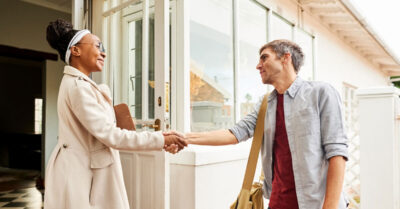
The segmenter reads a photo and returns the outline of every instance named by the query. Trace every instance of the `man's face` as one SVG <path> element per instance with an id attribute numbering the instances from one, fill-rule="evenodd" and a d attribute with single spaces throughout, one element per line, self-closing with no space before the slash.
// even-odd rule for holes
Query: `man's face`
<path id="1" fill-rule="evenodd" d="M 282 74 L 283 68 L 283 56 L 280 58 L 277 57 L 276 53 L 269 48 L 266 48 L 261 52 L 259 62 L 256 68 L 259 70 L 262 81 L 265 84 L 273 84 L 276 80 L 278 77 L 281 72 Z"/>

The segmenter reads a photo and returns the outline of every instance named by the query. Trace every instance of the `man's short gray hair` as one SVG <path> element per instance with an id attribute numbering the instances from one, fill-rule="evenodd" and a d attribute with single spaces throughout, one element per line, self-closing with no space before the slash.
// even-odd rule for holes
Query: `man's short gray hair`
<path id="1" fill-rule="evenodd" d="M 291 41 L 283 39 L 279 39 L 281 40 L 275 40 L 266 44 L 260 48 L 259 53 L 260 55 L 265 48 L 269 48 L 276 53 L 277 57 L 280 58 L 286 53 L 290 53 L 291 54 L 292 62 L 293 65 L 296 73 L 297 74 L 300 69 L 300 68 L 304 63 L 304 54 L 302 51 L 301 47 L 299 46 L 295 43 Z"/>

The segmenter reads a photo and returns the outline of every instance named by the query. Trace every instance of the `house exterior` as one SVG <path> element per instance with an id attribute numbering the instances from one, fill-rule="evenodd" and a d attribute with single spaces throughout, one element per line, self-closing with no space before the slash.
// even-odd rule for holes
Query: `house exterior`
<path id="1" fill-rule="evenodd" d="M 248 113 L 261 96 L 272 90 L 273 86 L 263 85 L 255 68 L 258 61 L 258 50 L 263 44 L 276 39 L 287 39 L 295 41 L 303 48 L 306 56 L 305 64 L 298 74 L 305 79 L 329 82 L 341 93 L 349 139 L 350 160 L 347 165 L 345 188 L 351 201 L 351 208 L 360 208 L 360 139 L 357 90 L 373 86 L 387 87 L 392 85 L 390 76 L 400 76 L 400 62 L 390 51 L 357 12 L 349 0 L 171 0 L 71 0 L 14 1 L 8 0 L 0 3 L 1 30 L 9 33 L 0 33 L 0 44 L 55 53 L 45 42 L 44 21 L 34 19 L 26 21 L 5 8 L 27 11 L 33 18 L 40 12 L 49 22 L 59 17 L 71 20 L 77 29 L 87 28 L 100 37 L 106 49 L 107 56 L 104 71 L 92 75 L 93 81 L 109 84 L 113 94 L 114 105 L 123 102 L 128 104 L 139 128 L 151 130 L 147 127 L 159 118 L 163 130 L 173 129 L 183 132 L 212 130 L 229 128 Z M 191 146 L 175 156 L 161 152 L 120 152 L 131 208 L 180 209 L 198 209 L 227 208 L 239 192 L 244 173 L 251 141 L 234 146 L 212 147 Z M 47 61 L 46 66 L 46 80 L 43 130 L 43 163 L 47 162 L 52 149 L 57 142 L 57 127 L 56 104 L 58 85 L 62 76 L 62 62 Z"/>

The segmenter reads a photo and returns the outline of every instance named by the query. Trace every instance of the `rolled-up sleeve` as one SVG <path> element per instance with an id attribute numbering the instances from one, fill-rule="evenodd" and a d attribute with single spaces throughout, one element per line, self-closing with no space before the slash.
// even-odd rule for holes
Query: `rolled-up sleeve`
<path id="1" fill-rule="evenodd" d="M 336 89 L 331 86 L 327 84 L 320 92 L 320 121 L 322 142 L 325 153 L 325 158 L 328 159 L 335 156 L 343 156 L 347 161 L 348 157 L 348 147 L 347 143 L 348 141 L 345 130 L 340 96 Z"/>
<path id="2" fill-rule="evenodd" d="M 236 139 L 240 142 L 245 141 L 253 136 L 258 114 L 262 101 L 263 97 L 261 97 L 254 107 L 252 112 L 247 115 L 241 120 L 231 128 L 229 129 L 232 134 L 235 135 Z"/>

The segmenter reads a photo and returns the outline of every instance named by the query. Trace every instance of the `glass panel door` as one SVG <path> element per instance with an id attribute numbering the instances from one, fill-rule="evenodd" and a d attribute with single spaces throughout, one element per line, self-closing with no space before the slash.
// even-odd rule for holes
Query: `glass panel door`
<path id="1" fill-rule="evenodd" d="M 112 91 L 114 104 L 124 103 L 128 104 L 136 125 L 137 131 L 144 131 L 164 130 L 169 117 L 168 110 L 169 104 L 163 101 L 168 101 L 169 94 L 160 92 L 169 92 L 169 77 L 170 71 L 174 67 L 166 67 L 168 62 L 164 62 L 164 65 L 160 66 L 160 56 L 167 58 L 163 60 L 169 59 L 171 53 L 167 51 L 160 55 L 160 47 L 171 44 L 169 40 L 161 38 L 165 36 L 169 37 L 171 29 L 167 29 L 163 26 L 168 24 L 169 19 L 174 15 L 168 15 L 168 11 L 173 13 L 175 9 L 174 3 L 167 0 L 144 0 L 140 1 L 128 0 L 104 0 L 103 5 L 102 21 L 94 20 L 96 22 L 103 22 L 102 29 L 102 38 L 107 50 L 107 57 L 102 80 L 109 84 Z M 124 179 L 130 207 L 134 209 L 144 208 L 149 209 L 160 209 L 169 208 L 168 202 L 169 194 L 168 190 L 169 186 L 169 160 L 168 155 L 163 151 L 120 151 L 121 161 Z M 157 44 L 157 53 L 154 49 Z"/>

